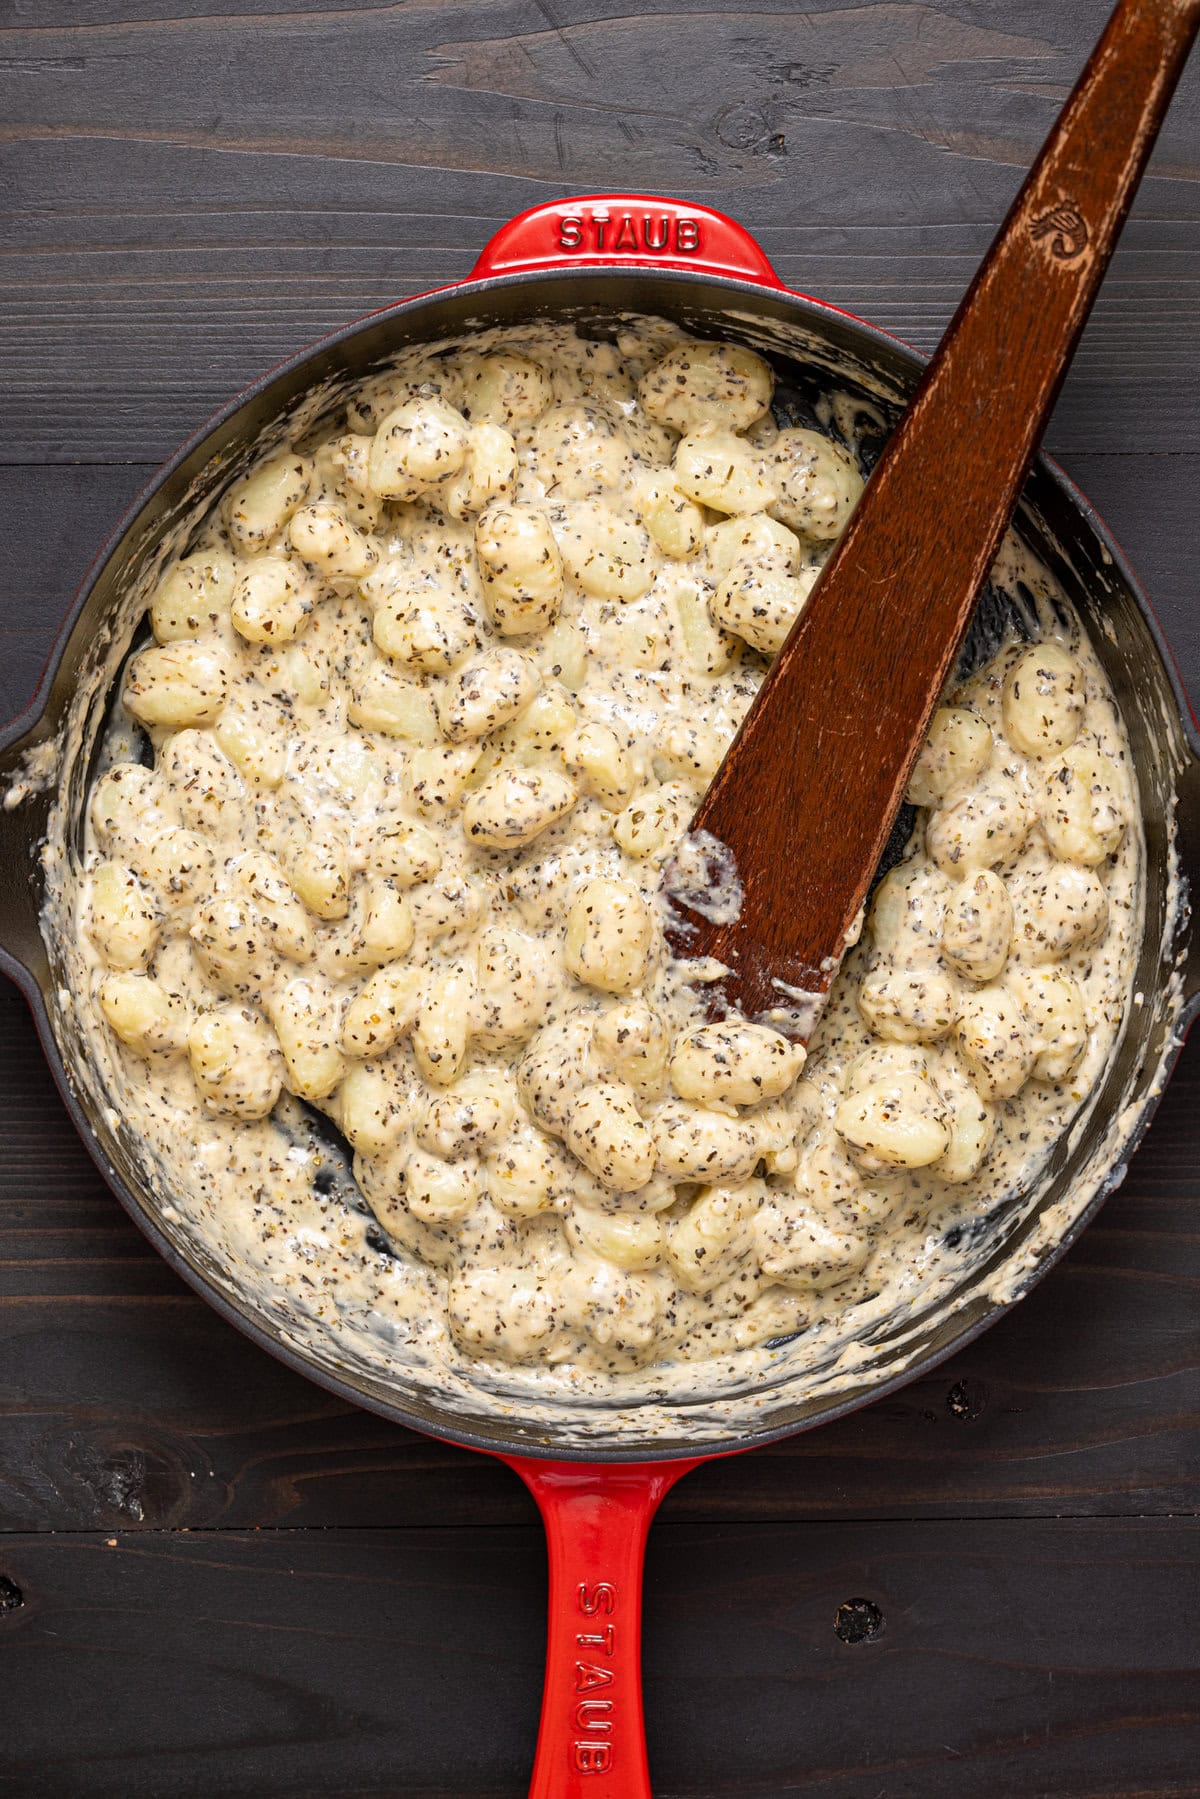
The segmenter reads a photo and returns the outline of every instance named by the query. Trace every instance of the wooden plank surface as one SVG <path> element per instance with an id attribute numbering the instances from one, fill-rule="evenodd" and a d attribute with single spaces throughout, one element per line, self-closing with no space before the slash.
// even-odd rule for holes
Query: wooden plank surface
<path id="1" fill-rule="evenodd" d="M 956 1524 L 660 1525 L 648 1554 L 645 1662 L 649 1746 L 658 1799 L 879 1799 L 1118 1799 L 1194 1795 L 1197 1733 L 1193 1622 L 1198 1590 L 1196 1520 Z M 337 1530 L 326 1532 L 195 1533 L 166 1536 L 15 1536 L 3 1545 L 10 1610 L 0 1615 L 6 1645 L 6 1765 L 0 1788 L 38 1799 L 159 1799 L 164 1792 L 196 1798 L 517 1799 L 530 1760 L 536 1717 L 544 1554 L 534 1530 Z"/>
<path id="2" fill-rule="evenodd" d="M 512 212 L 560 192 L 638 186 L 712 202 L 754 228 L 785 278 L 931 347 L 1104 18 L 1107 1 L 863 0 L 642 0 L 503 0 L 0 0 L 0 713 L 26 703 L 64 607 L 101 539 L 165 453 L 235 387 L 306 340 L 394 297 L 464 274 L 489 232 Z M 21 1000 L 0 991 L 0 1794 L 18 1799 L 192 1799 L 204 1795 L 517 1795 L 536 1717 L 544 1573 L 531 1502 L 508 1471 L 342 1406 L 247 1344 L 168 1273 L 106 1192 L 62 1113 Z M 1200 1050 L 1190 1048 L 1124 1187 L 1064 1263 L 1019 1310 L 929 1379 L 829 1429 L 697 1472 L 670 1496 L 651 1548 L 647 1655 L 651 1740 L 659 1796 L 1174 1799 L 1200 1793 L 1195 1627 L 1200 1395 Z M 1050 444 L 1117 531 L 1159 608 L 1193 694 L 1200 696 L 1200 425 L 1200 64 L 1189 71 L 1050 432 Z M 879 1633 L 852 1644 L 834 1633 L 839 1606 L 861 1598 L 882 1615 Z"/>
<path id="3" fill-rule="evenodd" d="M 463 276 L 486 237 L 510 213 L 566 190 L 648 189 L 719 204 L 756 230 L 785 280 L 857 311 L 928 349 L 934 344 L 1102 24 L 1108 0 L 900 3 L 648 0 L 635 10 L 613 0 L 436 0 L 348 5 L 319 0 L 10 0 L 0 10 L 0 131 L 10 200 L 0 301 L 0 349 L 10 396 L 0 458 L 11 461 L 158 460 L 246 379 L 319 333 L 399 296 Z M 1138 452 L 1200 448 L 1200 275 L 1195 260 L 1200 162 L 1200 66 L 1185 79 L 1050 435 L 1058 450 L 1089 450 L 1097 437 Z"/>

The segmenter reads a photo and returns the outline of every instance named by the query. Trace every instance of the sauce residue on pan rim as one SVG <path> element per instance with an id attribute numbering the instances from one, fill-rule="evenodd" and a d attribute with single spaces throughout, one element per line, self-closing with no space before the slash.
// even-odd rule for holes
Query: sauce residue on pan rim
<path id="1" fill-rule="evenodd" d="M 241 1307 L 263 1313 L 267 1328 L 334 1370 L 389 1385 L 402 1401 L 406 1388 L 464 1416 L 491 1411 L 510 1422 L 514 1408 L 531 1432 L 543 1427 L 567 1443 L 605 1437 L 699 1436 L 728 1429 L 732 1420 L 752 1430 L 778 1390 L 831 1403 L 838 1392 L 898 1373 L 905 1360 L 904 1340 L 910 1328 L 919 1354 L 920 1322 L 907 1328 L 903 1320 L 949 1297 L 953 1308 L 978 1301 L 981 1289 L 959 1294 L 970 1259 L 928 1245 L 919 1280 L 840 1309 L 846 1330 L 803 1334 L 785 1345 L 758 1347 L 706 1362 L 661 1366 L 593 1379 L 576 1368 L 548 1378 L 547 1371 L 483 1365 L 423 1332 L 406 1340 L 404 1314 L 388 1319 L 366 1307 L 343 1312 L 332 1337 L 293 1285 L 275 1285 L 235 1238 L 227 1242 L 222 1273 Z M 1113 1118 L 1069 1197 L 1047 1210 L 1021 1250 L 1000 1263 L 981 1291 L 995 1304 L 1011 1301 L 1031 1271 L 1106 1181 L 1107 1145 L 1121 1140 L 1128 1118 Z M 1065 605 L 1029 551 L 1010 536 L 995 577 L 999 586 L 1015 589 L 1018 580 L 1060 624 Z M 61 794 L 47 854 L 49 929 L 63 931 L 74 875 L 63 847 L 69 841 Z M 91 1066 L 83 1071 L 97 1095 L 119 1089 L 107 1036 L 65 990 L 59 998 L 88 1045 Z M 107 663 L 74 706 L 63 762 L 71 761 L 105 672 L 110 676 L 140 606 L 134 597 L 113 630 Z M 198 1227 L 179 1183 L 159 1165 L 146 1170 L 167 1225 L 185 1241 Z M 1070 1127 L 1077 1144 L 1090 1128 L 1094 1094 Z M 112 1127 L 128 1134 L 131 1121 L 108 1101 Z M 207 1262 L 213 1249 L 209 1219 L 200 1229 Z M 892 1336 L 883 1362 L 870 1339 Z M 325 1228 L 325 1211 L 307 1221 L 313 1229 Z M 1019 1210 L 1028 1214 L 1035 1202 L 1036 1187 Z M 623 1410 L 614 1421 L 613 1399 Z M 506 338 L 530 336 L 506 330 Z"/>

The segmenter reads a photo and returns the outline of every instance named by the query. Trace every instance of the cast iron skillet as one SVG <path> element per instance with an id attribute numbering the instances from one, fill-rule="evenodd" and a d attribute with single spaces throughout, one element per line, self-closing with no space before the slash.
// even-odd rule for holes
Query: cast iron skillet
<path id="1" fill-rule="evenodd" d="M 42 934 L 46 842 L 72 856 L 98 730 L 137 616 L 127 598 L 168 534 L 242 469 L 273 424 L 310 390 L 360 378 L 405 344 L 533 318 L 566 319 L 603 336 L 621 311 L 662 315 L 699 334 L 748 342 L 772 358 L 790 416 L 800 421 L 818 392 L 837 387 L 896 417 L 921 365 L 918 355 L 872 325 L 784 287 L 753 240 L 731 220 L 702 208 L 638 195 L 565 200 L 522 214 L 493 237 L 467 281 L 387 308 L 294 356 L 230 403 L 168 463 L 106 544 L 75 600 L 30 710 L 0 737 L 0 964 L 24 991 L 65 1105 L 115 1195 L 175 1270 L 256 1343 L 333 1392 L 408 1427 L 505 1458 L 533 1490 L 547 1526 L 551 1569 L 550 1623 L 541 1737 L 532 1791 L 540 1799 L 648 1794 L 639 1684 L 640 1577 L 646 1530 L 663 1493 L 696 1462 L 809 1429 L 921 1375 L 979 1333 L 1053 1264 L 1118 1183 L 1154 1109 L 1200 999 L 1200 958 L 1180 876 L 1200 868 L 1200 744 L 1158 624 L 1125 559 L 1083 496 L 1043 457 L 1028 480 L 1017 530 L 1050 567 L 1079 613 L 1113 684 L 1131 735 L 1145 825 L 1146 924 L 1123 1038 L 1085 1124 L 1057 1145 L 1036 1195 L 1018 1195 L 978 1226 L 978 1243 L 958 1289 L 908 1323 L 864 1336 L 858 1374 L 832 1393 L 781 1371 L 722 1403 L 676 1408 L 643 1430 L 637 1406 L 594 1408 L 585 1423 L 566 1414 L 552 1424 L 486 1403 L 450 1406 L 433 1385 L 415 1389 L 339 1359 L 336 1345 L 249 1296 L 172 1214 L 131 1145 L 110 1120 L 61 992 L 64 972 L 52 929 Z M 977 637 L 1014 622 L 998 593 L 982 603 Z M 83 728 L 56 754 L 72 703 Z"/>

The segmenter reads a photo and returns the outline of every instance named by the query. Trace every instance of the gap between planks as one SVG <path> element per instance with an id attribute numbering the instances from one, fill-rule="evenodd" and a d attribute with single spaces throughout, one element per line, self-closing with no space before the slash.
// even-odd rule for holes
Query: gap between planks
<path id="1" fill-rule="evenodd" d="M 931 1517 L 915 1512 L 865 1517 L 774 1514 L 769 1518 L 740 1516 L 736 1513 L 685 1519 L 658 1516 L 652 1526 L 655 1536 L 674 1531 L 769 1531 L 784 1528 L 874 1531 L 890 1527 L 941 1528 L 988 1524 L 1026 1528 L 1032 1525 L 1059 1525 L 1084 1528 L 1109 1524 L 1156 1528 L 1170 1524 L 1200 1524 L 1200 1511 L 1147 1512 L 1074 1512 L 968 1513 Z M 422 1534 L 451 1536 L 471 1532 L 544 1534 L 541 1523 L 479 1520 L 437 1525 L 422 1522 L 378 1524 L 342 1523 L 299 1525 L 265 1524 L 261 1525 L 129 1526 L 78 1528 L 0 1527 L 0 1542 L 53 1537 L 67 1541 L 122 1540 L 223 1537 L 250 1540 L 267 1536 L 300 1538 L 317 1536 Z"/>

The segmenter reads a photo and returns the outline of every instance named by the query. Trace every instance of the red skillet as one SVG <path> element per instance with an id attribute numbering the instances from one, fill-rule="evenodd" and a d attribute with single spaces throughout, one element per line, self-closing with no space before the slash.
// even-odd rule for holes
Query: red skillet
<path id="1" fill-rule="evenodd" d="M 706 796 L 695 822 L 734 852 L 745 893 L 737 922 L 715 926 L 687 910 L 676 953 L 714 956 L 729 967 L 723 999 L 751 1015 L 777 1002 L 776 976 L 802 995 L 823 995 L 895 817 L 913 760 L 997 551 L 1200 20 L 1200 0 L 1121 4 L 1007 217 L 894 435 L 856 512 Z M 664 1495 L 699 1459 L 605 1471 L 505 1457 L 535 1495 L 546 1527 L 550 1570 L 549 1634 L 539 1747 L 531 1792 L 538 1799 L 603 1791 L 632 1796 L 649 1790 L 641 1711 L 639 1652 L 642 1567 L 647 1529 Z M 803 798 L 789 807 L 773 804 L 783 779 L 803 778 Z M 536 213 L 508 229 L 539 229 L 544 214 Z M 822 727 L 853 718 L 856 732 Z"/>
<path id="2" fill-rule="evenodd" d="M 923 1311 L 903 1340 L 879 1339 L 860 1377 L 832 1399 L 784 1375 L 754 1394 L 730 1393 L 728 1418 L 691 1437 L 684 1412 L 651 1433 L 629 1407 L 588 1444 L 565 1413 L 555 1442 L 513 1413 L 461 1411 L 427 1393 L 348 1367 L 333 1345 L 260 1306 L 168 1213 L 135 1148 L 116 1130 L 60 992 L 65 980 L 55 940 L 39 926 L 47 872 L 40 850 L 47 836 L 70 853 L 87 779 L 86 745 L 59 760 L 54 784 L 41 783 L 30 753 L 59 733 L 79 685 L 116 668 L 107 632 L 127 581 L 184 509 L 219 493 L 269 423 L 318 381 L 362 374 L 406 340 L 457 335 L 473 324 L 623 310 L 662 312 L 702 334 L 773 343 L 782 362 L 817 363 L 836 387 L 869 375 L 889 394 L 910 386 L 916 359 L 880 331 L 784 288 L 760 249 L 734 222 L 704 208 L 634 195 L 557 201 L 516 218 L 489 243 L 467 283 L 405 301 L 328 339 L 254 385 L 179 453 L 113 537 L 78 597 L 30 712 L 0 737 L 0 910 L 0 966 L 23 987 L 67 1108 L 118 1198 L 177 1272 L 252 1339 L 332 1392 L 412 1428 L 500 1456 L 524 1479 L 542 1511 L 550 1549 L 550 1613 L 542 1729 L 531 1792 L 535 1799 L 645 1799 L 649 1792 L 640 1689 L 641 1576 L 647 1527 L 667 1490 L 700 1461 L 780 1438 L 856 1407 L 929 1370 L 1004 1312 L 991 1283 L 1007 1271 L 1014 1298 L 1049 1268 L 1100 1206 L 1147 1125 L 1200 998 L 1200 952 L 1169 878 L 1176 817 L 1184 870 L 1200 878 L 1200 750 L 1154 619 L 1118 549 L 1080 495 L 1043 463 L 1031 478 L 1022 530 L 1061 574 L 1114 683 L 1130 728 L 1147 834 L 1147 921 L 1135 980 L 1146 1001 L 1131 1018 L 1097 1103 L 1092 1133 L 1053 1156 L 1042 1191 L 998 1221 L 951 1297 Z M 1157 117 L 1200 10 L 1200 1 L 1126 0 L 1116 18 L 1142 42 L 1140 66 L 1114 69 L 1112 27 L 1099 55 L 1113 112 L 1093 132 L 1108 142 L 1129 105 Z M 1070 184 L 1047 227 L 1028 242 L 1030 281 L 1073 245 L 1078 228 L 1065 216 Z M 1077 1193 L 1068 1224 L 1039 1242 L 1042 1215 Z M 1139 168 L 1152 131 L 1148 124 L 1132 155 Z M 104 710 L 99 683 L 92 716 Z"/>

